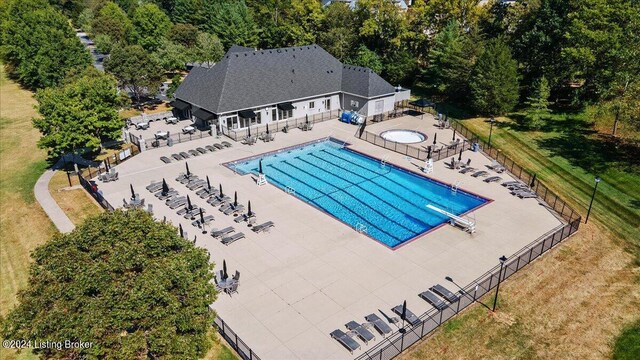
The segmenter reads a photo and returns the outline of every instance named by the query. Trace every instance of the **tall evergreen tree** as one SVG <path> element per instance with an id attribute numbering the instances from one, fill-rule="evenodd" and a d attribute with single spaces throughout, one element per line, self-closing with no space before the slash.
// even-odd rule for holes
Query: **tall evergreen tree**
<path id="1" fill-rule="evenodd" d="M 206 2 L 203 10 L 204 18 L 204 22 L 198 27 L 202 30 L 217 35 L 226 49 L 235 44 L 238 45 L 252 47 L 256 46 L 258 42 L 258 29 L 254 21 L 243 0 L 236 1 L 228 0 L 221 0 L 214 2 Z"/>
<path id="2" fill-rule="evenodd" d="M 517 68 L 517 62 L 512 58 L 510 50 L 502 39 L 498 38 L 489 41 L 486 45 L 484 52 L 479 57 L 471 76 L 470 85 L 473 106 L 480 113 L 488 115 L 502 115 L 512 110 L 518 101 L 519 95 L 519 91 Z"/>
<path id="3" fill-rule="evenodd" d="M 360 45 L 354 56 L 350 57 L 347 61 L 349 64 L 369 68 L 377 73 L 381 73 L 383 69 L 383 64 L 380 56 L 373 51 L 369 49 L 364 45 Z"/>
<path id="4" fill-rule="evenodd" d="M 546 78 L 543 77 L 534 83 L 534 90 L 531 96 L 529 96 L 525 102 L 526 108 L 526 118 L 528 126 L 536 130 L 541 128 L 545 119 L 550 114 L 549 103 L 550 91 L 549 84 Z"/>

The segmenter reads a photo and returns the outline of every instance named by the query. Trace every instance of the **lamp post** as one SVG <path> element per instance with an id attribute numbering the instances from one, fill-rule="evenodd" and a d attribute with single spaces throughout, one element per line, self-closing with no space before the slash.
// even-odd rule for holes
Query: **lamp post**
<path id="1" fill-rule="evenodd" d="M 488 147 L 491 148 L 491 144 L 492 132 L 493 126 L 496 121 L 494 117 L 491 117 L 490 121 L 489 119 L 490 125 L 490 132 L 488 142 Z"/>
<path id="2" fill-rule="evenodd" d="M 504 255 L 503 256 L 499 258 L 500 262 L 500 269 L 498 281 L 496 289 L 496 292 L 493 305 L 492 311 L 495 312 L 498 297 L 499 289 L 502 277 L 502 273 L 504 265 L 507 259 Z"/>
<path id="3" fill-rule="evenodd" d="M 472 297 L 459 285 L 449 276 L 446 276 L 445 279 L 446 280 L 452 283 L 460 289 L 461 294 L 462 294 L 468 297 L 472 298 L 473 301 L 478 303 L 480 304 L 489 310 L 491 310 L 491 308 L 490 308 L 485 304 L 476 299 L 475 295 Z M 477 289 L 477 284 L 476 287 Z"/>
<path id="4" fill-rule="evenodd" d="M 592 207 L 598 185 L 601 180 L 601 178 L 597 176 L 595 178 L 595 184 L 591 199 L 587 214 L 586 216 L 585 223 L 585 225 L 588 221 Z"/>

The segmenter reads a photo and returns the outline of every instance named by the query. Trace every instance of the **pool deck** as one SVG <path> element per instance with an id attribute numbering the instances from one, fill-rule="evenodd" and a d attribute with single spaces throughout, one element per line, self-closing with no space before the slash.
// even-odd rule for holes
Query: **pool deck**
<path id="1" fill-rule="evenodd" d="M 196 244 L 207 249 L 217 266 L 225 259 L 230 273 L 239 270 L 241 274 L 239 292 L 231 296 L 221 293 L 213 307 L 230 327 L 262 359 L 352 359 L 379 342 L 382 337 L 376 333 L 377 340 L 367 345 L 358 340 L 362 348 L 351 354 L 328 334 L 337 328 L 346 331 L 344 324 L 352 320 L 362 323 L 365 315 L 382 311 L 389 316 L 395 316 L 390 309 L 406 300 L 408 308 L 418 316 L 432 307 L 417 295 L 438 282 L 455 292 L 455 287 L 444 280 L 445 275 L 453 277 L 457 283 L 466 285 L 496 265 L 500 256 L 510 255 L 562 223 L 535 199 L 518 199 L 498 183 L 490 184 L 447 168 L 444 160 L 435 163 L 432 178 L 450 184 L 460 181 L 460 188 L 495 200 L 474 212 L 478 230 L 472 235 L 446 224 L 394 251 L 311 206 L 271 185 L 257 186 L 253 175 L 240 176 L 221 164 L 227 162 L 330 136 L 351 143 L 351 148 L 416 172 L 423 163 L 355 138 L 356 127 L 335 120 L 316 124 L 312 131 L 294 130 L 287 134 L 277 133 L 273 142 L 247 146 L 222 138 L 207 138 L 147 151 L 117 166 L 120 181 L 98 185 L 107 199 L 113 206 L 121 206 L 123 198 L 130 198 L 129 183 L 154 208 L 155 216 L 183 226 L 191 240 L 197 234 Z M 203 178 L 208 174 L 213 186 L 222 183 L 226 195 L 238 191 L 239 203 L 250 201 L 260 223 L 271 220 L 276 224 L 268 233 L 256 234 L 244 224 L 235 224 L 231 216 L 226 216 L 174 180 L 185 168 L 185 161 L 162 164 L 159 157 L 225 140 L 233 142 L 234 147 L 187 159 L 191 172 Z M 227 246 L 200 231 L 144 189 L 152 181 L 158 181 L 163 178 L 182 195 L 191 194 L 192 202 L 216 217 L 212 227 L 219 228 L 233 226 L 247 237 Z M 417 130 L 428 135 L 427 141 L 412 146 L 431 145 L 434 133 L 438 132 L 438 141 L 449 143 L 453 131 L 436 129 L 433 116 L 426 114 L 418 117 L 407 116 L 367 126 L 367 131 L 377 133 L 394 128 Z M 471 165 L 477 168 L 491 163 L 483 154 L 465 151 L 462 160 L 471 159 Z M 504 180 L 511 180 L 507 174 L 501 174 Z"/>

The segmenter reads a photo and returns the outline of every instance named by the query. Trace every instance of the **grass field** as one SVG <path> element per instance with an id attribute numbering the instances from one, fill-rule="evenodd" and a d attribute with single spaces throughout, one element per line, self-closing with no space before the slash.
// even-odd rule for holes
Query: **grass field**
<path id="1" fill-rule="evenodd" d="M 103 211 L 102 207 L 82 188 L 78 188 L 79 184 L 77 176 L 73 175 L 71 177 L 72 188 L 69 187 L 69 179 L 64 171 L 57 171 L 54 175 L 49 184 L 49 190 L 52 196 L 72 222 L 73 224 L 78 225 L 87 217 L 98 214 Z"/>
<path id="2" fill-rule="evenodd" d="M 566 358 L 625 358 L 634 346 L 640 314 L 640 275 L 638 250 L 640 243 L 640 168 L 629 143 L 620 143 L 596 132 L 583 115 L 570 116 L 556 116 L 540 131 L 530 132 L 511 119 L 501 118 L 493 130 L 492 144 L 524 167 L 537 173 L 538 178 L 569 202 L 584 216 L 592 192 L 596 173 L 602 178 L 589 222 L 563 244 L 510 278 L 501 288 L 498 311 L 492 315 L 479 306 L 472 307 L 402 355 L 401 359 L 483 358 L 502 359 L 543 358 L 547 359 Z M 490 132 L 486 119 L 468 118 L 462 123 L 485 140 Z M 492 293 L 481 300 L 488 304 L 492 299 Z"/>

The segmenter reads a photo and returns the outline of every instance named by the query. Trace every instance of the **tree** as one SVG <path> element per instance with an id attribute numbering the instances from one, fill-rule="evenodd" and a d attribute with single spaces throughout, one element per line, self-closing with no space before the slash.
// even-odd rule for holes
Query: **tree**
<path id="1" fill-rule="evenodd" d="M 393 2 L 389 1 L 367 0 L 359 0 L 356 5 L 355 14 L 358 20 L 359 28 L 359 34 L 362 41 L 368 48 L 383 56 L 385 56 L 401 48 L 404 40 L 408 36 L 406 19 Z"/>
<path id="2" fill-rule="evenodd" d="M 180 74 L 175 74 L 177 75 L 174 75 L 168 88 L 166 93 L 168 98 L 173 98 L 173 96 L 178 88 L 181 84 L 182 82 L 182 78 Z"/>
<path id="3" fill-rule="evenodd" d="M 488 115 L 502 115 L 512 110 L 517 103 L 519 95 L 518 90 L 519 90 L 517 70 L 517 62 L 512 58 L 510 50 L 501 38 L 489 40 L 484 51 L 480 56 L 472 73 L 470 83 L 473 106 L 478 112 Z"/>
<path id="4" fill-rule="evenodd" d="M 105 61 L 104 66 L 106 71 L 112 74 L 117 78 L 120 85 L 127 88 L 132 94 L 138 104 L 145 94 L 155 94 L 162 82 L 163 76 L 163 71 L 158 61 L 139 45 L 130 45 L 123 47 L 116 47 Z"/>
<path id="5" fill-rule="evenodd" d="M 111 2 L 107 2 L 98 12 L 91 24 L 92 34 L 93 36 L 100 34 L 109 35 L 114 42 L 127 43 L 131 41 L 133 37 L 133 24 L 124 11 L 115 3 Z"/>
<path id="6" fill-rule="evenodd" d="M 77 23 L 78 28 L 82 29 L 83 31 L 88 33 L 92 33 L 92 30 L 91 25 L 94 19 L 94 14 L 92 10 L 90 9 L 85 9 L 79 14 L 78 19 L 76 23 Z"/>
<path id="7" fill-rule="evenodd" d="M 213 267 L 206 250 L 195 246 L 178 235 L 175 226 L 155 221 L 147 212 L 140 210 L 116 210 L 88 218 L 71 233 L 57 235 L 34 251 L 28 287 L 19 294 L 19 305 L 10 311 L 2 325 L 2 337 L 36 341 L 60 339 L 93 343 L 90 348 L 43 348 L 32 350 L 43 358 L 112 358 L 116 359 L 157 358 L 194 359 L 203 357 L 212 344 L 208 332 L 216 314 L 208 306 L 216 300 L 216 291 L 212 283 Z"/>
<path id="8" fill-rule="evenodd" d="M 612 130 L 612 135 L 617 136 L 620 123 L 629 124 L 635 129 L 640 129 L 640 82 L 636 82 L 634 83 L 628 83 L 625 88 L 619 89 L 619 93 L 609 99 L 598 104 L 597 109 L 597 115 L 612 115 L 614 119 Z"/>
<path id="9" fill-rule="evenodd" d="M 56 157 L 81 149 L 95 150 L 100 148 L 102 141 L 118 139 L 124 121 L 118 116 L 119 100 L 116 80 L 112 77 L 104 74 L 93 68 L 89 67 L 84 72 L 70 77 L 59 87 L 51 87 L 38 91 L 36 95 L 37 107 L 40 117 L 33 120 L 34 125 L 43 135 L 38 143 L 39 147 L 48 149 L 50 155 Z"/>
<path id="10" fill-rule="evenodd" d="M 547 78 L 543 77 L 535 83 L 535 90 L 531 96 L 527 98 L 525 102 L 527 114 L 526 115 L 527 124 L 532 128 L 537 130 L 541 128 L 545 119 L 550 114 L 549 105 L 550 90 Z"/>
<path id="11" fill-rule="evenodd" d="M 195 60 L 206 63 L 209 65 L 212 65 L 221 59 L 224 55 L 224 49 L 222 44 L 220 40 L 217 36 L 211 34 L 205 33 L 198 33 L 197 38 L 195 52 Z"/>
<path id="12" fill-rule="evenodd" d="M 361 44 L 358 49 L 354 57 L 349 59 L 349 63 L 353 65 L 365 67 L 369 68 L 378 74 L 382 72 L 383 68 L 383 64 L 380 56 L 373 51 L 367 48 L 365 45 Z"/>
<path id="13" fill-rule="evenodd" d="M 203 10 L 204 22 L 198 27 L 202 30 L 215 35 L 220 39 L 225 48 L 228 48 L 235 44 L 244 46 L 253 47 L 258 44 L 258 30 L 256 25 L 243 0 L 237 1 L 223 0 L 212 2 L 205 2 Z"/>
<path id="14" fill-rule="evenodd" d="M 49 3 L 61 11 L 68 17 L 73 21 L 75 21 L 83 9 L 83 0 L 49 0 Z"/>
<path id="15" fill-rule="evenodd" d="M 381 74 L 383 75 L 385 79 L 393 84 L 413 84 L 415 74 L 417 67 L 416 60 L 408 50 L 404 49 L 401 49 L 387 56 L 383 60 L 383 70 Z"/>
<path id="16" fill-rule="evenodd" d="M 157 61 L 164 70 L 164 71 L 169 72 L 176 70 L 186 70 L 186 63 L 195 60 L 197 56 L 192 49 L 187 49 L 184 45 L 178 44 L 166 39 L 165 38 L 158 49 L 154 54 Z"/>
<path id="17" fill-rule="evenodd" d="M 0 25 L 1 31 L 0 56 L 7 67 L 8 72 L 25 86 L 34 89 L 57 85 L 64 77 L 66 73 L 75 68 L 84 68 L 90 64 L 90 58 L 88 53 L 83 47 L 64 15 L 52 7 L 44 0 L 8 0 L 0 5 Z"/>
<path id="18" fill-rule="evenodd" d="M 449 23 L 435 38 L 435 43 L 429 54 L 429 66 L 426 72 L 426 81 L 442 94 L 452 101 L 462 101 L 468 99 L 469 93 L 469 80 L 477 55 L 478 50 L 471 40 L 470 36 L 462 31 L 458 22 L 454 20 Z"/>
<path id="19" fill-rule="evenodd" d="M 134 28 L 133 34 L 137 44 L 142 46 L 145 50 L 154 51 L 159 47 L 172 26 L 170 19 L 157 5 L 149 3 L 137 7 L 134 12 L 132 21 Z"/>
<path id="20" fill-rule="evenodd" d="M 109 35 L 105 34 L 98 34 L 94 39 L 94 43 L 96 47 L 97 51 L 103 54 L 108 54 L 112 51 L 114 44 L 113 40 L 112 39 Z"/>
<path id="21" fill-rule="evenodd" d="M 318 36 L 318 42 L 324 49 L 337 58 L 342 61 L 346 60 L 352 50 L 355 46 L 358 36 L 353 25 L 356 20 L 352 12 L 346 3 L 334 2 L 324 8 L 324 18 Z"/>
<path id="22" fill-rule="evenodd" d="M 186 47 L 192 47 L 196 44 L 198 32 L 198 29 L 194 25 L 188 24 L 176 24 L 171 27 L 167 36 L 169 40 L 177 44 L 180 44 Z"/>

